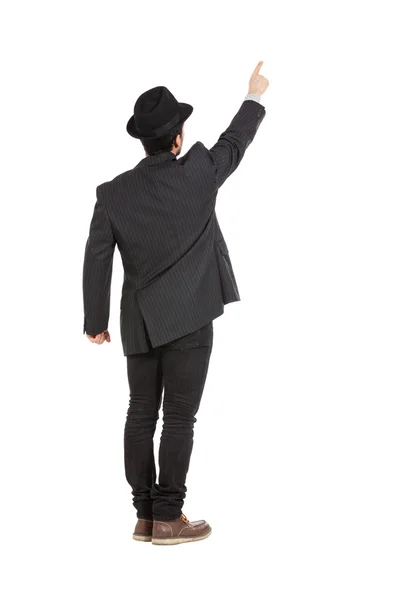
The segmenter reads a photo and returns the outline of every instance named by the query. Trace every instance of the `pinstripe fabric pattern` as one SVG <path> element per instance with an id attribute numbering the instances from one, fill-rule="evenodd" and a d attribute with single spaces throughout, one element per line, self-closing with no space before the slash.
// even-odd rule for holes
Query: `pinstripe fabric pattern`
<path id="1" fill-rule="evenodd" d="M 97 198 L 86 244 L 83 269 L 84 332 L 95 335 L 108 327 L 113 256 L 116 244 L 121 254 L 124 271 L 124 279 L 120 304 L 120 327 L 124 355 L 146 351 L 198 329 L 222 314 L 225 304 L 240 300 L 239 292 L 228 250 L 216 216 L 215 206 L 218 190 L 238 166 L 265 116 L 265 107 L 252 98 L 243 101 L 236 115 L 213 147 L 207 149 L 199 140 L 179 159 L 171 152 L 164 152 L 144 158 L 133 168 L 98 186 L 96 190 Z"/>

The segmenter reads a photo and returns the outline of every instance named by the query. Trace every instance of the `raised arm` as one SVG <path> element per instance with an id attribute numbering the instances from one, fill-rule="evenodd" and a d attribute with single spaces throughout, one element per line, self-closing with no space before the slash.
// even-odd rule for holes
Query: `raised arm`
<path id="1" fill-rule="evenodd" d="M 236 169 L 240 163 L 247 148 L 253 140 L 260 125 L 265 116 L 265 107 L 260 103 L 261 95 L 268 89 L 269 82 L 266 78 L 259 74 L 263 61 L 260 61 L 257 65 L 250 78 L 248 93 L 238 111 L 228 127 L 220 136 L 215 145 L 210 148 L 210 152 L 214 165 L 217 188 L 219 188 L 225 181 Z"/>

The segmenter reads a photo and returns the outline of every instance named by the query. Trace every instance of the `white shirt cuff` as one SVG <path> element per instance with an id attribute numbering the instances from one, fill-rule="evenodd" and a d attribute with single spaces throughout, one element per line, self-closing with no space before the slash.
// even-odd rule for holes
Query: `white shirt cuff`
<path id="1" fill-rule="evenodd" d="M 244 100 L 253 100 L 258 102 L 261 103 L 261 96 L 260 94 L 250 93 L 245 96 Z"/>

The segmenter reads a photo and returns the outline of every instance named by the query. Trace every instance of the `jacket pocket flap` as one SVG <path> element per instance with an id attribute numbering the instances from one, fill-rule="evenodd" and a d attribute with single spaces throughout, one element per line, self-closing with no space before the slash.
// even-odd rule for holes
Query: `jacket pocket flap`
<path id="1" fill-rule="evenodd" d="M 229 255 L 229 251 L 225 241 L 222 238 L 221 240 L 217 240 L 217 242 L 218 246 L 223 254 Z"/>

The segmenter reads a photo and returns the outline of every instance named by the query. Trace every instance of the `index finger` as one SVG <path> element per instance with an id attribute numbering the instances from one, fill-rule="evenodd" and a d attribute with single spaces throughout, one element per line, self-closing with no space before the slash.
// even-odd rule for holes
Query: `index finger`
<path id="1" fill-rule="evenodd" d="M 259 61 L 253 73 L 253 75 L 257 75 L 258 74 L 260 70 L 262 65 L 263 65 L 263 61 Z"/>

